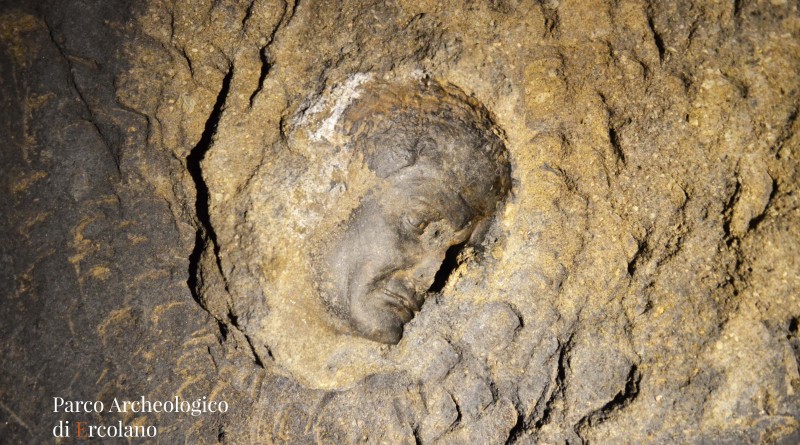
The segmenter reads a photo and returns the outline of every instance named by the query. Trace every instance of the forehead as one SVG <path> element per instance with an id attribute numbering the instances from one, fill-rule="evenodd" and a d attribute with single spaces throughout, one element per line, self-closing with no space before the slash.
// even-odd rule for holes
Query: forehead
<path id="1" fill-rule="evenodd" d="M 439 168 L 450 169 L 462 168 L 476 160 L 482 160 L 481 146 L 489 143 L 489 139 L 478 134 L 475 129 L 464 123 L 451 122 L 440 120 L 431 122 L 395 122 L 383 131 L 364 139 L 360 147 L 370 168 L 383 177 L 423 160 L 433 161 L 439 164 Z"/>
<path id="2" fill-rule="evenodd" d="M 463 191 L 459 189 L 458 184 L 439 169 L 427 168 L 423 165 L 418 165 L 401 170 L 386 181 L 381 198 L 381 206 L 387 212 L 394 215 L 411 212 L 421 213 L 449 220 L 455 227 L 461 227 L 474 217 L 475 213 L 473 206 L 465 197 Z"/>

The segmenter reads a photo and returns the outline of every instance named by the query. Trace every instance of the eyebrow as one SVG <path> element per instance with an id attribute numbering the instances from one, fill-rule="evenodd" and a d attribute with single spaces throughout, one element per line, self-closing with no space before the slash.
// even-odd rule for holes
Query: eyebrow
<path id="1" fill-rule="evenodd" d="M 413 198 L 413 202 L 417 204 L 422 204 L 422 205 L 426 211 L 432 211 L 439 219 L 444 218 L 444 216 L 440 210 L 439 206 L 435 205 L 431 203 L 421 195 L 415 195 Z"/>
<path id="2" fill-rule="evenodd" d="M 442 202 L 446 201 L 449 205 L 434 205 L 427 199 L 422 196 L 418 195 L 414 197 L 414 201 L 421 203 L 428 209 L 434 211 L 438 219 L 445 219 L 458 229 L 462 229 L 474 216 L 474 211 L 460 192 L 458 192 L 449 187 L 446 192 L 438 192 L 436 195 L 446 195 L 447 198 L 436 196 L 436 200 Z M 449 197 L 454 195 L 458 198 L 452 205 Z M 446 211 L 450 209 L 454 210 Z"/>

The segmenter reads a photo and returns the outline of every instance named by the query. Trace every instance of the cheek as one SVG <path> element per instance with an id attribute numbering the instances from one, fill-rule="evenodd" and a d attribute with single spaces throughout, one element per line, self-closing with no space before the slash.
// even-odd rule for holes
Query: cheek
<path id="1" fill-rule="evenodd" d="M 379 279 L 385 275 L 408 266 L 412 259 L 408 251 L 409 244 L 401 240 L 396 233 L 386 230 L 377 230 L 371 230 L 368 235 L 361 238 L 362 243 L 359 247 L 360 252 L 359 259 L 359 267 L 366 279 Z"/>
<path id="2" fill-rule="evenodd" d="M 352 226 L 345 241 L 340 245 L 339 250 L 342 251 L 343 264 L 350 281 L 350 291 L 354 293 L 363 292 L 372 283 L 397 270 L 407 267 L 410 262 L 407 248 L 410 244 L 402 239 L 394 228 L 381 218 L 365 218 Z"/>

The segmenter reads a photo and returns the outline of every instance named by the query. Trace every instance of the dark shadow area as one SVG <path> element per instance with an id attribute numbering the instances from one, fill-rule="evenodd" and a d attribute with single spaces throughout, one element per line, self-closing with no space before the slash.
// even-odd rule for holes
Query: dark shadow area
<path id="1" fill-rule="evenodd" d="M 456 269 L 459 264 L 458 257 L 462 250 L 463 250 L 467 243 L 463 242 L 452 246 L 447 250 L 445 258 L 440 268 L 435 275 L 434 281 L 428 291 L 437 293 L 442 291 L 448 280 L 452 272 Z"/>
<path id="2" fill-rule="evenodd" d="M 210 222 L 209 209 L 209 192 L 203 177 L 201 163 L 211 146 L 230 86 L 234 68 L 230 67 L 224 79 L 214 107 L 207 121 L 201 138 L 186 158 L 186 166 L 196 186 L 196 213 L 198 221 L 198 228 L 196 234 L 195 246 L 189 258 L 189 276 L 187 283 L 194 299 L 203 306 L 199 294 L 199 262 L 208 240 L 212 242 L 214 253 L 218 254 L 219 249 L 217 244 L 216 235 Z M 218 267 L 221 265 L 217 256 Z"/>

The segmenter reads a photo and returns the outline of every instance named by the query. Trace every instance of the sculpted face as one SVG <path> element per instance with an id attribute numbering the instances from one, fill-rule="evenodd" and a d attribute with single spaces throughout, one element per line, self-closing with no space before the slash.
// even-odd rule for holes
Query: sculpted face
<path id="1" fill-rule="evenodd" d="M 387 188 L 366 198 L 354 215 L 344 235 L 334 246 L 328 258 L 328 266 L 339 279 L 336 287 L 342 291 L 340 304 L 349 307 L 349 316 L 354 329 L 363 336 L 383 343 L 397 343 L 401 337 L 404 325 L 419 311 L 449 248 L 468 241 L 475 227 L 474 212 L 461 195 L 448 184 L 445 178 L 434 170 L 420 166 L 403 171 L 391 180 Z"/>
<path id="2" fill-rule="evenodd" d="M 322 256 L 322 265 L 326 278 L 322 297 L 330 311 L 348 324 L 353 333 L 378 342 L 394 344 L 401 339 L 404 325 L 419 311 L 451 247 L 479 242 L 476 228 L 490 219 L 495 208 L 506 192 L 508 181 L 508 164 L 497 162 L 489 145 L 499 143 L 497 136 L 482 134 L 461 120 L 455 122 L 439 119 L 427 121 L 415 118 L 412 110 L 388 115 L 386 129 L 363 140 L 360 146 L 367 166 L 379 179 L 379 183 L 366 195 Z M 414 126 L 405 125 L 412 118 Z"/>

